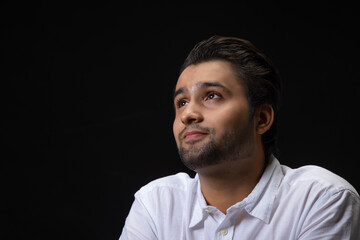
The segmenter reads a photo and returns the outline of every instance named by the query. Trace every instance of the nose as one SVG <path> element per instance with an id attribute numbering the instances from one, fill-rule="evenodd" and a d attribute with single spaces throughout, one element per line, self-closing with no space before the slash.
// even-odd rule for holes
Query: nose
<path id="1" fill-rule="evenodd" d="M 201 112 L 200 106 L 193 102 L 190 102 L 185 108 L 181 116 L 181 120 L 184 125 L 189 125 L 189 124 L 202 122 L 204 120 L 203 116 Z"/>

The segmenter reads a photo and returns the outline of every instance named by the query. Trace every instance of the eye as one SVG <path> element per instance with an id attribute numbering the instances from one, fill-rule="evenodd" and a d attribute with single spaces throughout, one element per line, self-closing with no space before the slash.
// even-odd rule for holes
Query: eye
<path id="1" fill-rule="evenodd" d="M 176 104 L 175 104 L 177 108 L 180 108 L 186 106 L 188 103 L 189 102 L 184 99 L 178 99 L 180 100 L 176 100 Z"/>
<path id="2" fill-rule="evenodd" d="M 215 92 L 212 92 L 207 95 L 206 99 L 211 99 L 209 100 L 221 98 L 223 97 L 219 94 Z"/>

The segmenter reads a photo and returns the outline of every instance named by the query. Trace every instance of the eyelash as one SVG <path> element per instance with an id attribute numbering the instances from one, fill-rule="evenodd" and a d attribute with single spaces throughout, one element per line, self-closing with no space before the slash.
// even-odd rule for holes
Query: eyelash
<path id="1" fill-rule="evenodd" d="M 204 99 L 207 100 L 211 100 L 215 99 L 222 98 L 222 95 L 217 92 L 212 91 L 208 93 Z M 179 98 L 181 99 L 177 99 L 175 104 L 177 108 L 180 108 L 185 106 L 186 105 L 181 105 L 186 102 L 188 102 L 183 98 Z M 211 95 L 216 95 L 219 97 L 215 98 L 210 98 Z"/>
<path id="2" fill-rule="evenodd" d="M 209 92 L 211 93 L 207 94 L 207 98 L 211 99 L 210 100 L 215 98 L 208 98 L 212 95 L 216 95 L 220 97 L 221 98 L 222 97 L 221 94 L 220 94 L 216 92 Z"/>
<path id="3" fill-rule="evenodd" d="M 177 99 L 175 104 L 177 108 L 182 108 L 180 107 L 186 106 L 181 104 L 187 101 L 184 99 Z"/>

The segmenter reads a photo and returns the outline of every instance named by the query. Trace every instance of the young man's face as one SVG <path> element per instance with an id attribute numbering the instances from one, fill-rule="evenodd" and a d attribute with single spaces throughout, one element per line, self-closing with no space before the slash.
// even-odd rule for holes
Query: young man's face
<path id="1" fill-rule="evenodd" d="M 194 170 L 213 165 L 218 164 L 224 161 L 235 160 L 247 156 L 251 150 L 255 132 L 253 121 L 249 118 L 249 104 L 245 90 L 235 73 L 232 64 L 226 61 L 217 60 L 213 60 L 195 65 L 191 65 L 184 70 L 180 76 L 176 85 L 174 101 L 176 112 L 175 119 L 173 125 L 173 131 L 181 159 L 190 168 Z"/>

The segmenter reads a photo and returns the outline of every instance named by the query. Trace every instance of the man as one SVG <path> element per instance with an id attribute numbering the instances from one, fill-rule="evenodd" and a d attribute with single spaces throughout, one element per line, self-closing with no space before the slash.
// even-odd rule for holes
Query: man
<path id="1" fill-rule="evenodd" d="M 135 195 L 135 199 L 122 232 L 121 240 L 185 239 L 189 240 L 207 239 L 335 239 L 360 239 L 360 198 L 355 189 L 342 178 L 320 167 L 310 166 L 293 169 L 280 164 L 277 158 L 277 122 L 281 90 L 280 78 L 276 69 L 266 57 L 248 41 L 236 38 L 214 36 L 197 44 L 190 53 L 181 69 L 174 93 L 174 102 L 176 114 L 173 126 L 173 130 L 180 156 L 185 165 L 197 173 L 194 179 L 183 173 L 156 180 L 141 188 Z"/>

